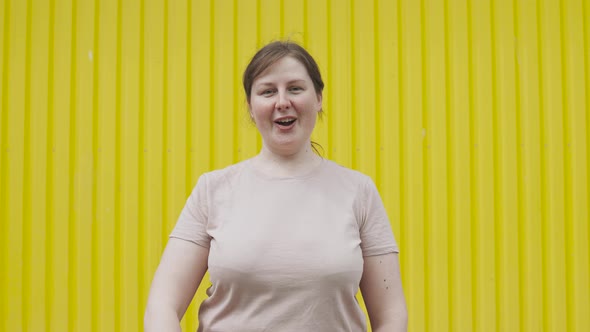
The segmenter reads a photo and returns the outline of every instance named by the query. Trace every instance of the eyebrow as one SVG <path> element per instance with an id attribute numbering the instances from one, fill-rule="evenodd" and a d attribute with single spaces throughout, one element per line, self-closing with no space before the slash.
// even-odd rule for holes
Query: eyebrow
<path id="1" fill-rule="evenodd" d="M 295 83 L 305 82 L 305 80 L 303 79 L 295 79 L 290 81 L 289 82 L 288 80 L 287 85 Z M 257 86 L 267 86 L 274 85 L 273 83 L 269 82 L 261 82 L 254 85 Z"/>

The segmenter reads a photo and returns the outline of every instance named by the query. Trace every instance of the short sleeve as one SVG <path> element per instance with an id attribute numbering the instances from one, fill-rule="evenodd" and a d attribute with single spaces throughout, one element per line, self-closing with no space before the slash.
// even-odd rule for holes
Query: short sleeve
<path id="1" fill-rule="evenodd" d="M 184 207 L 170 236 L 172 238 L 176 238 L 192 242 L 202 247 L 209 248 L 210 244 L 211 238 L 207 232 L 208 214 L 208 200 L 207 179 L 206 175 L 202 175 L 188 198 Z"/>
<path id="2" fill-rule="evenodd" d="M 393 234 L 389 220 L 381 198 L 375 185 L 371 178 L 367 177 L 362 190 L 360 209 L 360 229 L 361 247 L 363 256 L 372 256 L 390 253 L 400 253 Z"/>

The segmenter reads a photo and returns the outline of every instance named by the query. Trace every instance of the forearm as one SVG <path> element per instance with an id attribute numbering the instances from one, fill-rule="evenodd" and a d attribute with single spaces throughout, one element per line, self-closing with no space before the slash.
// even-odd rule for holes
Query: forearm
<path id="1" fill-rule="evenodd" d="M 407 330 L 407 325 L 394 324 L 390 324 L 390 325 L 379 327 L 381 328 L 376 329 L 372 329 L 373 332 L 406 332 Z"/>
<path id="2" fill-rule="evenodd" d="M 406 332 L 407 330 L 407 319 L 400 319 L 383 325 L 378 327 L 372 328 L 372 332 Z"/>
<path id="3" fill-rule="evenodd" d="M 382 325 L 377 327 L 372 327 L 372 331 L 375 332 L 406 332 L 407 330 L 407 318 L 404 319 L 400 318 L 388 323 Z"/>
<path id="4" fill-rule="evenodd" d="M 408 316 L 407 309 L 404 302 L 399 301 L 394 310 L 390 310 L 390 311 L 379 316 L 383 318 L 375 322 L 376 324 L 371 323 L 372 331 L 375 332 L 406 332 L 408 325 Z"/>
<path id="5" fill-rule="evenodd" d="M 164 331 L 177 332 L 181 332 L 180 321 L 179 317 L 174 310 L 165 308 L 147 308 L 144 318 L 144 332 L 155 332 Z"/>

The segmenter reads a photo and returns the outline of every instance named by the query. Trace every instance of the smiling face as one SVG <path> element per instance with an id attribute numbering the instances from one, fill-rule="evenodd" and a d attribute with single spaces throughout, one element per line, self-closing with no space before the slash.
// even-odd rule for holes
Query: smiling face
<path id="1" fill-rule="evenodd" d="M 250 113 L 263 139 L 264 147 L 274 153 L 286 156 L 296 154 L 310 147 L 310 138 L 316 122 L 317 115 L 322 107 L 322 99 L 321 92 L 316 92 L 314 85 L 305 67 L 293 57 L 285 56 L 277 61 L 258 76 L 253 83 L 249 103 Z"/>

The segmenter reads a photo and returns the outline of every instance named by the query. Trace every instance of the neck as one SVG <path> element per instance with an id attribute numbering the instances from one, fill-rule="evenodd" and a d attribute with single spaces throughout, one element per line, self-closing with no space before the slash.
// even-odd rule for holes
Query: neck
<path id="1" fill-rule="evenodd" d="M 322 158 L 314 153 L 311 147 L 311 144 L 307 144 L 303 149 L 293 154 L 284 154 L 276 153 L 264 146 L 258 156 L 255 157 L 258 167 L 277 176 L 299 176 L 307 173 L 317 166 L 321 161 Z"/>

